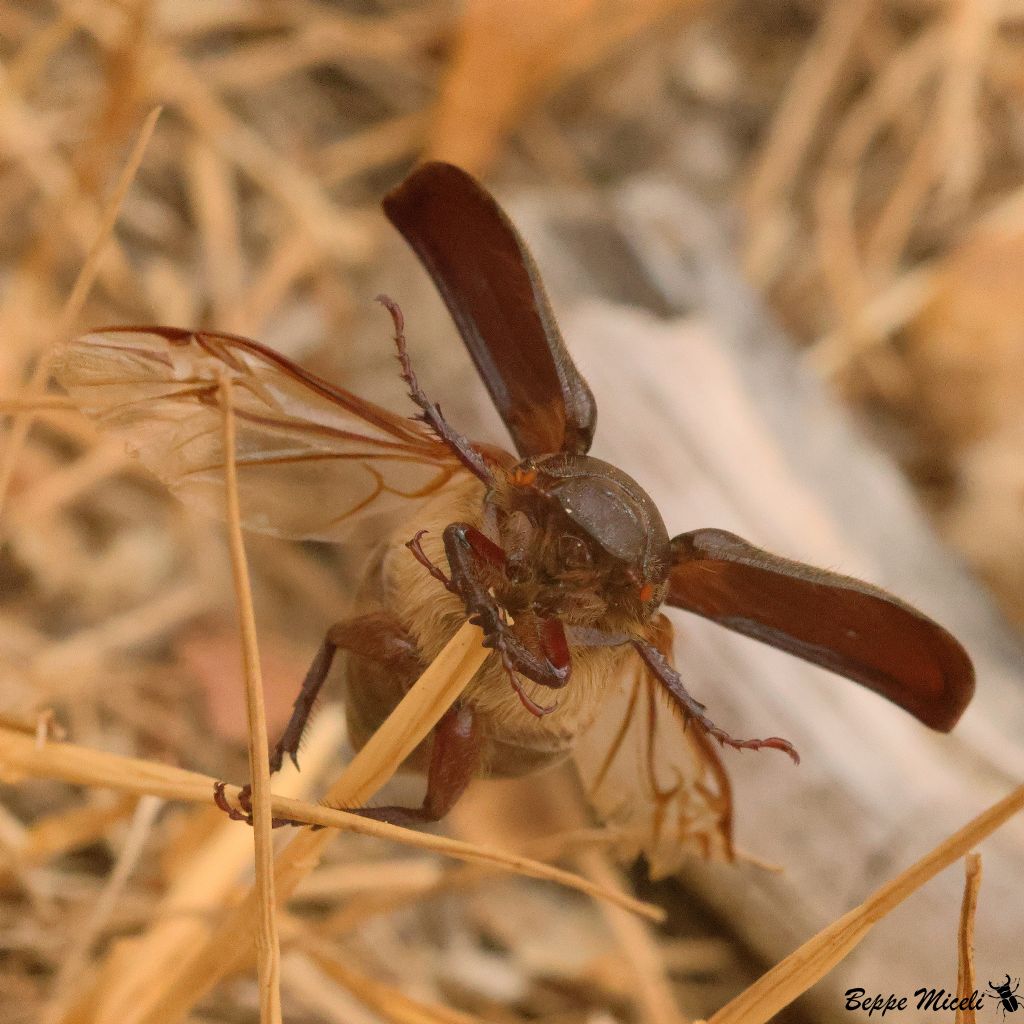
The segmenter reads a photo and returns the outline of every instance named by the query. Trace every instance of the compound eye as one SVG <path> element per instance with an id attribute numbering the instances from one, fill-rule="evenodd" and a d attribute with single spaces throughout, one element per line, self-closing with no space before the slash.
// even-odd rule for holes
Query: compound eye
<path id="1" fill-rule="evenodd" d="M 572 569 L 587 568 L 591 563 L 592 559 L 590 550 L 587 544 L 579 538 L 571 534 L 564 534 L 559 537 L 558 544 L 559 559 L 563 566 Z"/>

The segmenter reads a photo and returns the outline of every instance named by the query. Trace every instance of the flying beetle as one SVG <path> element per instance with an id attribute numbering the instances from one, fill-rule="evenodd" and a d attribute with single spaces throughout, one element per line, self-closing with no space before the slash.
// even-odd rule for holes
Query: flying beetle
<path id="1" fill-rule="evenodd" d="M 346 705 L 351 741 L 360 748 L 467 617 L 481 627 L 491 653 L 465 692 L 409 760 L 428 777 L 422 806 L 364 808 L 361 813 L 394 823 L 442 819 L 476 775 L 521 776 L 565 759 L 592 722 L 614 680 L 638 679 L 681 724 L 676 743 L 689 762 L 671 787 L 650 786 L 662 823 L 673 801 L 675 838 L 703 840 L 728 830 L 728 787 L 712 743 L 743 749 L 773 748 L 799 760 L 784 738 L 739 739 L 724 731 L 689 692 L 673 664 L 673 631 L 662 605 L 691 612 L 860 683 L 898 705 L 935 730 L 950 731 L 973 696 L 974 676 L 969 656 L 949 632 L 914 608 L 873 585 L 772 555 L 730 533 L 710 527 L 670 537 L 659 511 L 640 485 L 619 468 L 588 455 L 596 424 L 596 401 L 565 347 L 532 256 L 507 216 L 481 184 L 456 166 L 433 161 L 419 166 L 383 200 L 383 209 L 433 279 L 512 439 L 515 453 L 461 436 L 420 389 L 407 353 L 402 312 L 392 300 L 381 297 L 393 321 L 402 373 L 419 414 L 402 417 L 320 379 L 258 342 L 222 333 L 161 327 L 118 327 L 96 331 L 69 343 L 59 357 L 57 377 L 77 404 L 127 441 L 175 493 L 215 515 L 222 509 L 223 456 L 218 405 L 219 379 L 230 374 L 238 428 L 237 459 L 245 525 L 284 537 L 340 541 L 355 523 L 372 516 L 385 537 L 370 560 L 356 616 L 330 626 L 302 684 L 290 723 L 272 753 L 272 769 L 296 754 L 306 718 L 338 652 L 348 655 Z M 643 756 L 653 758 L 652 726 Z"/>

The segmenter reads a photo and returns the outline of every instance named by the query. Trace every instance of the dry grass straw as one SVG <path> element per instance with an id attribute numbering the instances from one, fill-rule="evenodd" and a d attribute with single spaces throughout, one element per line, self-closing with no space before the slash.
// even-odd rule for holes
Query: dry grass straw
<path id="1" fill-rule="evenodd" d="M 421 1001 L 413 999 L 396 989 L 352 968 L 343 949 L 309 936 L 299 938 L 299 946 L 316 964 L 326 976 L 339 983 L 369 1009 L 398 1024 L 475 1024 L 479 1018 L 436 1004 L 425 1004 Z"/>
<path id="2" fill-rule="evenodd" d="M 75 986 L 85 973 L 92 949 L 110 919 L 118 900 L 123 897 L 133 871 L 138 863 L 162 803 L 158 798 L 148 796 L 139 801 L 121 851 L 85 926 L 77 935 L 73 947 L 68 952 L 54 982 L 50 999 L 42 1014 L 41 1024 L 56 1024 L 64 1017 Z"/>
<path id="3" fill-rule="evenodd" d="M 806 175 L 815 182 L 813 215 L 819 240 L 817 254 L 822 281 L 844 322 L 872 296 L 865 294 L 849 299 L 838 270 L 844 266 L 866 289 L 872 260 L 889 265 L 901 250 L 929 183 L 943 174 L 937 137 L 947 146 L 958 144 L 957 181 L 963 182 L 963 167 L 978 164 L 971 148 L 977 145 L 975 132 L 962 130 L 975 120 L 979 47 L 990 19 L 987 0 L 951 4 L 948 25 L 939 14 L 931 24 L 890 53 L 861 96 L 847 97 L 858 61 L 887 11 L 875 0 L 829 5 L 789 84 L 749 176 L 746 198 L 751 224 L 748 240 L 748 270 L 765 285 L 786 269 L 785 250 L 796 226 L 798 187 Z M 897 122 L 913 122 L 915 144 L 881 211 L 873 211 L 873 222 L 865 233 L 859 230 L 855 216 L 871 151 L 881 135 Z M 918 119 L 921 88 L 939 74 L 942 116 L 926 127 Z M 834 373 L 849 356 L 834 339 L 826 351 L 818 350 L 818 364 Z M 827 119 L 831 106 L 845 106 L 838 120 Z M 825 159 L 813 160 L 824 146 Z"/>
<path id="4" fill-rule="evenodd" d="M 460 21 L 454 53 L 442 80 L 427 155 L 448 160 L 482 175 L 494 164 L 508 136 L 542 95 L 595 66 L 631 42 L 672 20 L 677 27 L 700 12 L 707 0 L 634 0 L 600 3 L 595 0 L 569 0 L 552 6 L 547 0 L 521 0 L 512 8 L 503 0 L 470 0 Z"/>
<path id="5" fill-rule="evenodd" d="M 965 882 L 958 930 L 957 945 L 958 976 L 957 981 L 957 1000 L 963 1000 L 969 998 L 976 988 L 976 980 L 974 958 L 974 939 L 977 904 L 982 876 L 982 863 L 980 853 L 969 853 L 965 859 Z M 954 1024 L 976 1024 L 976 1011 L 972 1008 L 957 1008 Z"/>
<path id="6" fill-rule="evenodd" d="M 609 849 L 609 841 L 615 842 L 605 829 L 588 828 L 589 812 L 577 788 L 566 775 L 557 775 L 545 780 L 542 804 L 537 798 L 537 780 L 529 777 L 519 780 L 485 803 L 473 800 L 471 794 L 451 812 L 459 831 L 477 841 L 494 836 L 503 844 L 546 859 L 565 858 L 589 880 L 606 891 L 628 894 L 631 887 Z M 619 902 L 601 901 L 599 911 L 619 957 L 633 1015 L 652 1024 L 682 1024 L 684 1017 L 680 1012 L 661 938 L 650 920 L 629 912 Z M 533 806 L 548 822 L 555 821 L 564 830 L 553 835 L 522 818 L 522 806 Z M 457 869 L 457 873 L 483 872 L 468 865 Z M 457 878 L 440 879 L 438 886 L 451 885 Z"/>
<path id="7" fill-rule="evenodd" d="M 937 205 L 939 215 L 957 216 L 978 188 L 984 166 L 978 126 L 984 84 L 990 81 L 997 33 L 1009 12 L 989 0 L 966 0 L 937 8 L 918 31 L 901 36 L 890 29 L 888 4 L 874 0 L 829 5 L 788 84 L 747 181 L 746 199 L 750 222 L 747 251 L 747 267 L 756 280 L 770 287 L 789 272 L 816 273 L 845 332 L 816 347 L 813 359 L 821 371 L 839 373 L 864 345 L 877 344 L 886 337 L 862 323 L 865 306 L 897 283 L 928 204 Z M 805 215 L 817 240 L 816 268 L 795 268 L 791 242 Z M 862 91 L 854 87 L 869 46 L 891 46 Z M 895 155 L 885 145 L 888 133 L 895 132 L 902 151 Z M 800 196 L 813 196 L 813 206 L 801 209 Z M 915 312 L 908 306 L 903 321 Z"/>
<path id="8" fill-rule="evenodd" d="M 746 198 L 752 221 L 747 240 L 746 269 L 755 280 L 766 281 L 777 264 L 777 256 L 786 234 L 786 225 L 781 219 L 790 182 L 802 169 L 829 97 L 846 72 L 861 27 L 874 5 L 872 0 L 851 0 L 828 6 L 812 40 L 790 79 L 786 94 L 775 113 L 773 123 L 749 177 Z"/>
<path id="9" fill-rule="evenodd" d="M 655 936 L 647 925 L 633 916 L 624 913 L 620 907 L 610 904 L 602 909 L 607 922 L 636 977 L 636 1000 L 645 1020 L 653 1024 L 679 1024 L 683 1021 L 665 967 L 664 958 Z M 626 884 L 620 869 L 612 863 L 607 852 L 590 847 L 577 854 L 576 860 L 584 874 L 595 883 L 610 889 L 622 889 Z"/>
<path id="10" fill-rule="evenodd" d="M 809 989 L 853 950 L 882 918 L 938 873 L 965 856 L 978 844 L 1024 808 L 1024 786 L 1021 786 L 973 820 L 863 902 L 796 950 L 763 976 L 760 980 L 710 1018 L 708 1024 L 763 1024 Z"/>
<path id="11" fill-rule="evenodd" d="M 152 110 L 143 123 L 110 198 L 101 213 L 97 232 L 59 317 L 56 330 L 49 346 L 44 349 L 38 358 L 28 386 L 30 392 L 39 392 L 48 380 L 54 344 L 66 339 L 80 315 L 88 295 L 98 276 L 105 248 L 109 242 L 120 210 L 141 164 L 161 111 L 159 106 Z M 18 414 L 10 431 L 0 459 L 0 513 L 4 509 L 7 493 L 16 462 L 23 447 L 32 423 L 32 409 L 26 409 Z"/>
<path id="12" fill-rule="evenodd" d="M 280 973 L 280 947 L 277 929 L 274 884 L 271 793 L 267 729 L 256 627 L 249 574 L 242 532 L 235 453 L 236 433 L 230 377 L 225 373 L 221 378 L 219 394 L 223 415 L 223 439 L 227 528 L 242 643 L 242 651 L 245 670 L 248 746 L 252 799 L 252 819 L 255 854 L 255 897 L 259 910 L 255 937 L 260 995 L 260 1015 L 262 1024 L 281 1024 Z"/>
<path id="13" fill-rule="evenodd" d="M 488 653 L 479 645 L 479 630 L 467 625 L 458 633 L 328 793 L 327 800 L 344 804 L 362 803 L 369 799 L 425 736 L 476 671 Z M 259 892 L 253 890 L 207 936 L 196 951 L 194 931 L 181 935 L 177 948 L 162 947 L 160 959 L 165 972 L 156 978 L 144 965 L 135 967 L 152 982 L 143 991 L 132 985 L 137 997 L 132 1006 L 121 1004 L 124 1021 L 165 1021 L 181 1014 L 226 972 L 246 965 L 263 904 Z M 77 748 L 66 744 L 49 744 L 39 749 L 31 737 L 8 731 L 0 756 L 0 765 L 39 777 L 54 777 L 78 784 L 112 787 L 174 799 L 211 802 L 215 780 L 178 769 Z M 271 814 L 395 841 L 478 864 L 492 866 L 565 885 L 658 921 L 663 913 L 607 886 L 521 856 L 455 840 L 422 834 L 325 807 L 277 797 L 271 801 Z M 315 866 L 331 832 L 300 832 L 277 860 L 276 898 L 284 899 Z M 101 1005 L 105 997 L 102 991 L 93 998 Z"/>
<path id="14" fill-rule="evenodd" d="M 97 751 L 65 743 L 48 743 L 40 748 L 29 734 L 0 725 L 3 746 L 0 750 L 0 767 L 8 779 L 51 778 L 81 786 L 109 788 L 132 794 L 155 796 L 162 799 L 213 805 L 214 778 L 171 766 Z M 663 910 L 625 894 L 620 885 L 595 883 L 532 858 L 475 843 L 470 843 L 383 823 L 339 809 L 274 794 L 269 804 L 273 815 L 323 827 L 325 832 L 301 831 L 295 838 L 309 837 L 321 842 L 330 840 L 332 828 L 394 842 L 417 849 L 437 853 L 473 864 L 554 882 L 615 905 L 654 922 L 664 919 Z M 294 840 L 278 859 L 279 865 L 288 855 L 294 857 Z M 226 794 L 236 798 L 240 787 L 226 786 Z M 290 883 L 292 891 L 304 875 Z M 301 865 L 309 871 L 316 865 Z M 278 900 L 284 899 L 279 889 Z"/>
<path id="15" fill-rule="evenodd" d="M 89 994 L 88 1001 L 96 1003 L 95 1020 L 116 1022 L 126 1020 L 139 1000 L 177 960 L 181 950 L 193 948 L 208 937 L 216 916 L 235 892 L 252 861 L 252 844 L 246 830 L 222 816 L 218 825 L 195 850 L 189 850 L 177 866 L 174 878 L 153 912 L 153 920 L 143 935 L 131 941 L 130 948 L 107 960 L 107 969 Z M 326 709 L 310 725 L 305 738 L 302 774 L 288 762 L 274 780 L 280 795 L 305 796 L 328 765 L 345 734 L 343 718 L 338 709 Z M 116 773 L 123 779 L 131 774 L 130 765 Z"/>

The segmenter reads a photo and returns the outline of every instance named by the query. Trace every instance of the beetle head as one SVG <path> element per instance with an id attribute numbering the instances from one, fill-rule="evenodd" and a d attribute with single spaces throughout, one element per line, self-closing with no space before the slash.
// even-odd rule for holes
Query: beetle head
<path id="1" fill-rule="evenodd" d="M 576 605 L 580 619 L 603 619 L 597 609 L 621 612 L 632 618 L 647 618 L 664 598 L 671 553 L 667 531 L 653 500 L 626 474 L 606 462 L 581 454 L 563 453 L 525 460 L 511 471 L 500 503 L 506 512 L 501 538 L 510 554 L 511 575 L 542 573 L 547 582 L 556 588 L 547 598 L 559 607 Z M 582 614 L 583 605 L 594 610 L 593 616 Z"/>

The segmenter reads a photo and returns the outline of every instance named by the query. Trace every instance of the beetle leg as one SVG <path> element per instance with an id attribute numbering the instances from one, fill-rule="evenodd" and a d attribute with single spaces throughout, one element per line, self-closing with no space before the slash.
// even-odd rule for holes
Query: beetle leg
<path id="1" fill-rule="evenodd" d="M 336 623 L 329 628 L 302 683 L 287 726 L 270 753 L 269 764 L 271 774 L 279 772 L 286 754 L 299 769 L 298 752 L 302 735 L 337 652 L 341 650 L 393 666 L 397 672 L 418 676 L 421 667 L 417 646 L 407 632 L 394 617 L 384 612 L 377 612 Z M 239 795 L 239 804 L 245 814 L 240 814 L 227 804 L 221 782 L 215 788 L 215 800 L 232 818 L 251 821 L 251 785 L 244 786 Z"/>
<path id="2" fill-rule="evenodd" d="M 416 560 L 425 568 L 431 576 L 439 582 L 448 590 L 453 593 L 458 593 L 450 578 L 432 561 L 422 548 L 421 538 L 429 531 L 420 529 L 411 540 L 407 541 L 405 545 L 413 555 Z"/>
<path id="3" fill-rule="evenodd" d="M 485 634 L 484 644 L 498 651 L 513 688 L 525 708 L 539 718 L 554 711 L 558 705 L 541 706 L 525 692 L 517 677 L 517 671 L 550 688 L 565 686 L 571 672 L 571 658 L 565 629 L 560 620 L 553 618 L 541 620 L 538 637 L 544 660 L 538 659 L 510 629 L 492 595 L 479 576 L 480 563 L 487 563 L 493 568 L 503 569 L 506 564 L 505 552 L 482 531 L 464 524 L 452 524 L 445 532 L 445 544 L 453 574 L 450 578 L 422 550 L 421 538 L 426 531 L 419 531 L 406 545 L 420 564 L 449 591 L 463 598 L 472 621 L 483 627 Z M 450 530 L 456 531 L 449 541 Z"/>
<path id="4" fill-rule="evenodd" d="M 565 628 L 560 620 L 553 618 L 541 619 L 538 634 L 542 650 L 549 664 L 568 673 L 571 669 L 571 660 Z M 507 651 L 502 651 L 502 661 L 511 685 L 524 707 L 536 717 L 544 717 L 557 709 L 557 703 L 545 706 L 539 704 L 526 693 L 516 673 L 511 657 Z"/>
<path id="5" fill-rule="evenodd" d="M 632 642 L 632 638 L 629 634 L 611 632 L 591 627 L 575 626 L 569 626 L 566 630 L 568 642 L 586 647 L 617 647 Z"/>
<path id="6" fill-rule="evenodd" d="M 565 686 L 571 676 L 571 659 L 562 623 L 555 619 L 544 620 L 539 631 L 539 645 L 544 653 L 540 656 L 531 651 L 516 634 L 505 618 L 485 579 L 487 571 L 505 571 L 505 552 L 478 529 L 466 523 L 453 523 L 444 530 L 444 544 L 451 572 L 451 589 L 463 599 L 471 622 L 481 627 L 484 633 L 484 645 L 498 651 L 506 667 L 542 685 L 557 689 Z"/>
<path id="7" fill-rule="evenodd" d="M 482 520 L 480 528 L 487 537 L 497 543 L 500 535 L 499 526 L 498 508 L 493 499 L 492 491 L 488 493 L 484 500 L 482 511 Z"/>
<path id="8" fill-rule="evenodd" d="M 539 638 L 541 649 L 549 665 L 553 666 L 555 670 L 565 675 L 566 679 L 571 671 L 571 659 L 566 630 L 561 620 L 553 617 L 540 619 Z"/>
<path id="9" fill-rule="evenodd" d="M 427 823 L 438 821 L 446 815 L 465 791 L 479 767 L 482 738 L 471 704 L 463 704 L 451 707 L 435 726 L 427 778 L 427 789 L 421 808 L 409 808 L 393 806 L 346 809 L 365 817 L 394 824 Z"/>
<path id="10" fill-rule="evenodd" d="M 223 781 L 216 781 L 214 785 L 214 801 L 217 807 L 222 811 L 233 821 L 245 821 L 252 825 L 252 815 L 251 800 L 246 801 L 241 811 L 234 807 L 228 802 L 225 791 L 226 785 Z M 239 799 L 240 806 L 244 802 Z"/>
<path id="11" fill-rule="evenodd" d="M 557 709 L 557 703 L 545 706 L 539 704 L 526 692 L 515 671 L 507 663 L 503 662 L 503 666 L 509 679 L 510 685 L 525 709 L 538 718 L 544 717 Z"/>
<path id="12" fill-rule="evenodd" d="M 734 738 L 713 723 L 705 714 L 705 706 L 692 697 L 686 689 L 682 679 L 665 657 L 651 642 L 633 636 L 631 643 L 650 670 L 665 687 L 686 716 L 696 722 L 698 726 L 724 746 L 729 746 L 738 749 L 760 749 L 767 748 L 779 750 L 790 756 L 794 763 L 799 764 L 799 755 L 790 742 L 778 737 L 741 740 Z"/>
<path id="13" fill-rule="evenodd" d="M 395 341 L 402 377 L 409 388 L 409 396 L 422 412 L 417 418 L 428 425 L 440 441 L 445 444 L 465 467 L 491 488 L 494 484 L 494 476 L 482 455 L 474 448 L 469 440 L 452 428 L 444 418 L 438 405 L 430 401 L 420 387 L 409 358 L 404 331 L 404 316 L 398 304 L 388 296 L 381 294 L 376 298 L 387 310 L 391 317 L 395 328 Z"/>
<path id="14" fill-rule="evenodd" d="M 418 650 L 413 639 L 394 617 L 384 612 L 376 612 L 337 623 L 329 628 L 296 698 L 290 720 L 270 757 L 270 766 L 272 774 L 280 769 L 285 753 L 299 767 L 297 757 L 301 737 L 336 654 L 340 650 L 373 660 L 394 664 L 397 669 L 412 666 L 414 672 L 418 670 L 419 662 Z"/>
<path id="15" fill-rule="evenodd" d="M 240 810 L 230 804 L 225 793 L 226 785 L 222 780 L 214 783 L 214 803 L 221 810 L 233 821 L 244 821 L 251 826 L 253 822 L 253 814 L 251 796 L 251 785 L 247 785 L 241 788 L 237 797 Z M 299 825 L 304 824 L 288 818 L 271 817 L 271 828 L 277 828 L 288 825 Z"/>

